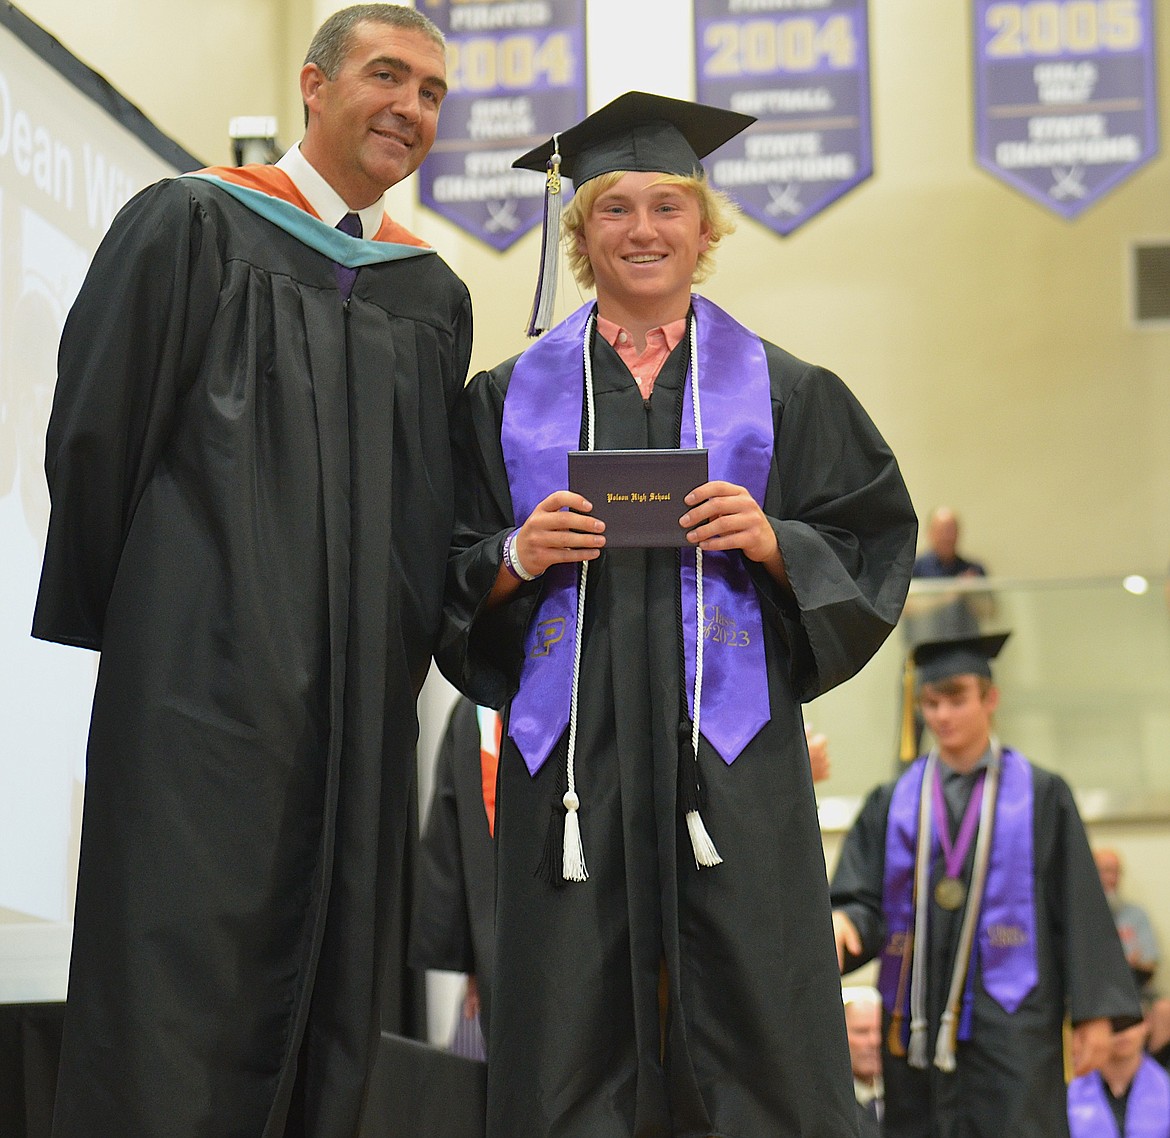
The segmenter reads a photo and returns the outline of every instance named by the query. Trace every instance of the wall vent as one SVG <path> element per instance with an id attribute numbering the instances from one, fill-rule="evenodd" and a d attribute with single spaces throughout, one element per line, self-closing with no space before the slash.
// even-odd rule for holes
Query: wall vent
<path id="1" fill-rule="evenodd" d="M 1133 318 L 1137 324 L 1170 324 L 1170 243 L 1145 243 L 1132 246 Z"/>

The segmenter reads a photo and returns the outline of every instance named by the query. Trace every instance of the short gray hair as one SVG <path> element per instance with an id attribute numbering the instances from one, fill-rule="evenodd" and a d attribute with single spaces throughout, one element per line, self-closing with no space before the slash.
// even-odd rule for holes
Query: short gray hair
<path id="1" fill-rule="evenodd" d="M 354 31 L 360 24 L 371 22 L 417 32 L 431 39 L 440 47 L 446 46 L 443 33 L 428 17 L 412 8 L 401 5 L 382 3 L 362 3 L 343 8 L 326 19 L 314 36 L 307 50 L 304 63 L 316 65 L 330 80 L 335 79 L 350 47 Z"/>

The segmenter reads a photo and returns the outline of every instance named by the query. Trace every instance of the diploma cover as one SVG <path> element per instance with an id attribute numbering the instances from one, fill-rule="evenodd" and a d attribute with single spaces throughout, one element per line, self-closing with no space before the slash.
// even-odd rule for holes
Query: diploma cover
<path id="1" fill-rule="evenodd" d="M 708 451 L 704 448 L 583 451 L 569 451 L 568 456 L 569 489 L 590 501 L 593 506 L 592 516 L 605 522 L 606 548 L 687 547 L 686 530 L 678 522 L 687 509 L 684 496 L 708 480 Z"/>

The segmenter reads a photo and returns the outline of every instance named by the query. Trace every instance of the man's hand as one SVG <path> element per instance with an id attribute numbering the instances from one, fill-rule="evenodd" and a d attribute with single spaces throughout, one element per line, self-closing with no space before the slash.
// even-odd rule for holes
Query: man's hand
<path id="1" fill-rule="evenodd" d="M 1078 1077 L 1087 1074 L 1104 1066 L 1109 1057 L 1113 1034 L 1111 1023 L 1107 1018 L 1098 1018 L 1085 1021 L 1073 1027 L 1071 1047 L 1074 1075 Z"/>
<path id="2" fill-rule="evenodd" d="M 842 910 L 833 910 L 832 919 L 839 971 L 844 972 L 845 957 L 846 953 L 857 958 L 862 952 L 862 944 L 858 931 L 849 917 Z"/>
<path id="3" fill-rule="evenodd" d="M 809 753 L 811 773 L 813 782 L 817 783 L 829 779 L 831 772 L 831 762 L 828 750 L 828 739 L 823 733 L 814 733 L 812 729 L 806 725 L 805 730 L 806 741 Z"/>
<path id="4" fill-rule="evenodd" d="M 687 540 L 705 551 L 741 550 L 748 559 L 764 566 L 778 583 L 787 584 L 787 577 L 782 556 L 778 547 L 775 532 L 760 506 L 744 487 L 722 481 L 712 481 L 695 488 L 684 500 L 690 508 L 680 519 L 680 525 L 688 529 Z"/>

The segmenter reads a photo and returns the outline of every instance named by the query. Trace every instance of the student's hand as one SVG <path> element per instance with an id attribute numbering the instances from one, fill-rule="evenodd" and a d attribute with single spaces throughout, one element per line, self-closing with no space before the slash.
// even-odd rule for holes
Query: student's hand
<path id="1" fill-rule="evenodd" d="M 1073 1074 L 1078 1077 L 1087 1074 L 1104 1066 L 1109 1057 L 1113 1034 L 1111 1023 L 1106 1017 L 1083 1021 L 1072 1028 L 1072 1049 Z"/>
<path id="2" fill-rule="evenodd" d="M 605 543 L 603 522 L 588 515 L 593 505 L 580 495 L 565 490 L 555 492 L 540 502 L 515 534 L 514 552 L 525 572 L 539 578 L 551 565 L 587 561 L 596 558 Z M 517 594 L 522 583 L 501 564 L 486 603 L 489 609 L 508 602 Z"/>
<path id="3" fill-rule="evenodd" d="M 603 521 L 589 516 L 593 505 L 583 497 L 568 490 L 554 492 L 538 504 L 516 535 L 516 551 L 525 571 L 538 576 L 552 565 L 588 561 L 596 558 L 605 544 Z"/>
<path id="4" fill-rule="evenodd" d="M 860 956 L 862 952 L 862 944 L 858 931 L 849 917 L 842 910 L 833 910 L 832 919 L 839 971 L 843 973 L 846 953 L 854 957 Z"/>
<path id="5" fill-rule="evenodd" d="M 787 580 L 783 559 L 777 544 L 775 532 L 760 506 L 744 487 L 722 481 L 712 481 L 695 488 L 684 500 L 690 508 L 680 519 L 680 525 L 688 529 L 687 540 L 705 551 L 741 550 L 748 559 L 764 566 L 779 583 L 785 584 Z"/>

